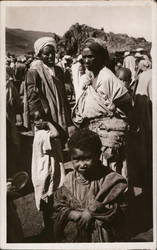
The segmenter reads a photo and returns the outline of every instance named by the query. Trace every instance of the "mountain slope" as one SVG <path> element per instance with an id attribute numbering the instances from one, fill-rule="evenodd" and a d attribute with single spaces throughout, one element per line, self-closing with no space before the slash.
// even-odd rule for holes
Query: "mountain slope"
<path id="1" fill-rule="evenodd" d="M 99 29 L 97 29 L 90 27 L 86 25 L 79 25 L 77 22 L 76 24 L 71 26 L 69 30 L 65 33 L 60 42 L 63 46 L 64 45 L 67 50 L 68 54 L 69 53 L 75 54 L 77 52 L 79 53 L 81 49 L 81 46 L 85 40 L 89 37 L 93 36 L 94 37 L 100 38 L 105 41 L 108 49 L 110 53 L 114 53 L 116 51 L 121 51 L 133 49 L 133 50 L 139 47 L 145 48 L 145 49 L 149 51 L 151 47 L 151 43 L 146 41 L 145 38 L 138 38 L 130 37 L 126 34 L 115 34 L 112 32 L 106 33 L 103 28 Z"/>
<path id="2" fill-rule="evenodd" d="M 55 39 L 57 43 L 59 39 L 60 41 L 59 35 L 58 37 L 55 33 L 47 32 L 31 31 L 27 31 L 20 29 L 14 29 L 6 28 L 6 51 L 18 55 L 28 53 L 28 52 L 33 51 L 33 47 L 35 40 L 43 36 L 51 36 L 55 38 Z"/>
<path id="3" fill-rule="evenodd" d="M 83 25 L 76 23 L 70 27 L 68 31 L 61 37 L 54 33 L 48 32 L 31 31 L 27 31 L 20 29 L 14 29 L 6 28 L 6 51 L 17 55 L 21 54 L 25 54 L 29 52 L 29 51 L 33 51 L 33 45 L 36 39 L 43 36 L 53 36 L 57 42 L 58 48 L 66 53 L 73 55 L 80 53 L 82 44 L 87 38 L 92 36 L 100 38 L 106 41 L 107 46 L 110 53 L 114 53 L 116 51 L 122 51 L 131 49 L 135 49 L 139 47 L 145 48 L 148 52 L 151 47 L 151 43 L 145 40 L 145 38 L 138 38 L 130 37 L 126 34 L 115 34 L 112 32 L 107 33 L 102 29 L 96 29 L 83 24 Z"/>

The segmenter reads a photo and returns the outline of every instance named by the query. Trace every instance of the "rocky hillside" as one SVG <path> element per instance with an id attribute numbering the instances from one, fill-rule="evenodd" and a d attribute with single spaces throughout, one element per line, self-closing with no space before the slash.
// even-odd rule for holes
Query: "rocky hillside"
<path id="1" fill-rule="evenodd" d="M 131 49 L 135 49 L 138 47 L 142 47 L 149 51 L 152 44 L 144 39 L 146 38 L 140 37 L 138 38 L 130 37 L 126 34 L 115 34 L 112 32 L 106 33 L 103 28 L 99 29 L 96 29 L 83 24 L 83 25 L 76 23 L 70 27 L 68 31 L 61 37 L 54 33 L 48 32 L 25 31 L 20 29 L 12 29 L 6 28 L 6 48 L 7 52 L 10 52 L 16 54 L 24 54 L 33 51 L 33 44 L 36 39 L 43 36 L 53 36 L 57 43 L 58 49 L 64 51 L 68 54 L 74 55 L 81 52 L 81 46 L 87 37 L 91 37 L 91 36 L 100 38 L 106 41 L 107 46 L 110 53 L 114 53 L 116 51 L 122 51 Z"/>
<path id="2" fill-rule="evenodd" d="M 71 26 L 70 28 L 64 35 L 58 44 L 66 48 L 67 52 L 67 53 L 74 54 L 78 52 L 79 53 L 81 49 L 81 45 L 87 38 L 92 36 L 95 37 L 100 38 L 105 41 L 106 41 L 107 46 L 110 53 L 114 53 L 116 51 L 121 51 L 128 50 L 132 49 L 133 50 L 139 47 L 145 48 L 145 49 L 149 51 L 151 46 L 151 43 L 145 40 L 145 38 L 138 38 L 130 37 L 126 34 L 115 34 L 112 32 L 106 33 L 103 28 L 101 29 L 97 29 L 90 27 L 86 25 L 79 25 L 77 22 L 76 24 Z"/>

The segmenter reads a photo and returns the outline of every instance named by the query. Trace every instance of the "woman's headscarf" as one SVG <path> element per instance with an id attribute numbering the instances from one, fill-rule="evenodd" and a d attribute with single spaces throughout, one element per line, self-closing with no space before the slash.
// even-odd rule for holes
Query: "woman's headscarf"
<path id="1" fill-rule="evenodd" d="M 56 43 L 54 38 L 50 37 L 42 37 L 35 41 L 34 45 L 35 55 L 38 56 L 40 51 L 46 46 L 48 45 L 53 46 L 56 51 Z"/>
<path id="2" fill-rule="evenodd" d="M 92 37 L 87 39 L 86 39 L 83 46 L 83 50 L 85 48 L 89 48 L 94 54 L 100 58 L 100 64 L 104 65 L 108 64 L 109 60 L 109 56 L 106 44 L 106 42 L 98 38 L 94 38 Z"/>

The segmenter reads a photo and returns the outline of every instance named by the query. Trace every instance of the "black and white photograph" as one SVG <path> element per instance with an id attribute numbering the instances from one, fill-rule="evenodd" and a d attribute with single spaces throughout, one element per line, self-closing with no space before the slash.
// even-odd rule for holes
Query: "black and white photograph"
<path id="1" fill-rule="evenodd" d="M 157 105 L 156 98 L 157 92 L 155 66 L 157 62 L 157 33 L 154 26 L 157 12 L 157 6 L 155 1 L 125 1 L 1 1 L 1 44 L 0 48 L 1 60 L 1 89 L 0 98 L 1 122 L 0 128 L 1 188 L 1 196 L 0 214 L 1 218 L 0 245 L 1 249 L 102 249 L 146 249 L 153 250 L 157 249 L 156 240 L 156 213 L 157 203 L 156 196 L 157 166 L 156 149 L 157 123 L 156 119 Z"/>

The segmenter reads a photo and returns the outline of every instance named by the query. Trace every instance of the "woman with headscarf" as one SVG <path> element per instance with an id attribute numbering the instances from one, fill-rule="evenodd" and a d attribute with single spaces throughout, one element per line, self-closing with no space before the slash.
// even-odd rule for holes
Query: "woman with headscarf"
<path id="1" fill-rule="evenodd" d="M 72 123 L 70 115 L 70 108 L 69 108 L 66 96 L 65 91 L 63 80 L 64 78 L 62 70 L 57 66 L 55 64 L 55 55 L 56 45 L 55 40 L 51 37 L 42 37 L 37 40 L 34 45 L 35 53 L 36 57 L 38 57 L 38 60 L 34 61 L 31 66 L 27 73 L 26 78 L 26 90 L 25 100 L 27 100 L 25 103 L 25 116 L 27 119 L 26 113 L 28 114 L 31 121 L 38 117 L 43 117 L 53 123 L 58 129 L 62 134 L 67 133 L 67 129 L 72 126 Z M 28 120 L 25 119 L 26 123 L 25 124 L 28 128 Z"/>
<path id="2" fill-rule="evenodd" d="M 102 154 L 104 162 L 114 170 L 126 176 L 126 165 L 125 161 L 126 141 L 126 133 L 128 129 L 128 122 L 127 115 L 129 108 L 131 104 L 131 99 L 127 89 L 121 85 L 120 80 L 106 67 L 109 61 L 109 57 L 108 52 L 106 46 L 102 40 L 94 38 L 90 38 L 85 41 L 85 43 L 82 54 L 84 62 L 86 69 L 86 74 L 82 76 L 82 93 L 77 102 L 73 110 L 72 118 L 76 126 L 81 127 L 87 127 L 92 130 L 98 133 L 102 142 Z"/>

